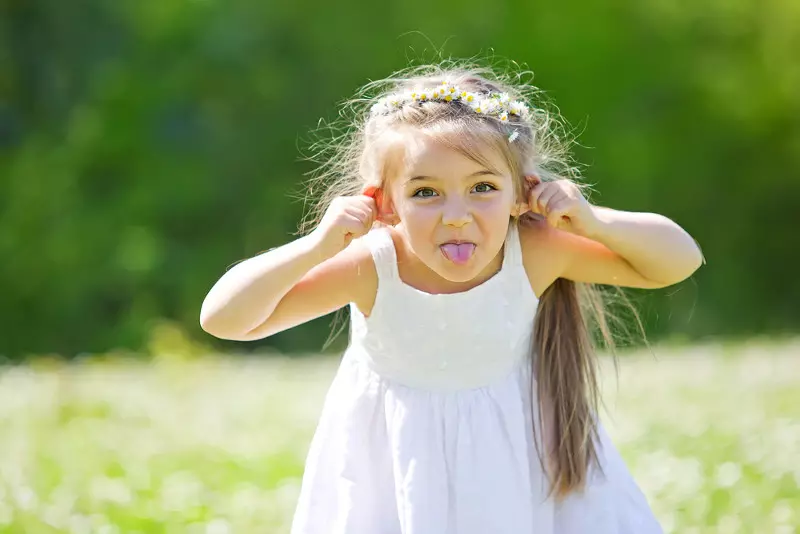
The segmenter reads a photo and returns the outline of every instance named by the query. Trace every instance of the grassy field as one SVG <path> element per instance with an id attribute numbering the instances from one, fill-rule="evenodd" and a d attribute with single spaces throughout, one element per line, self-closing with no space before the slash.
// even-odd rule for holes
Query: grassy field
<path id="1" fill-rule="evenodd" d="M 71 365 L 45 364 L 0 369 L 0 532 L 28 533 L 286 533 L 297 495 L 305 454 L 327 386 L 339 361 L 329 358 L 283 359 L 205 358 L 190 362 L 89 362 Z M 800 342 L 780 344 L 710 345 L 678 349 L 656 348 L 650 353 L 624 355 L 618 379 L 606 361 L 607 426 L 667 531 L 685 534 L 716 533 L 800 533 Z"/>

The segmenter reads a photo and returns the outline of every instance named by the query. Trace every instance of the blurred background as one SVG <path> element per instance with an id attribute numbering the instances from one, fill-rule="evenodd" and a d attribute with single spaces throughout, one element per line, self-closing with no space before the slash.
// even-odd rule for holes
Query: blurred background
<path id="1" fill-rule="evenodd" d="M 438 57 L 481 58 L 486 65 L 513 59 L 528 68 L 579 136 L 575 154 L 598 193 L 592 201 L 616 209 L 659 212 L 677 221 L 699 241 L 708 262 L 691 279 L 668 289 L 630 293 L 644 318 L 650 345 L 624 351 L 619 377 L 608 372 L 608 425 L 668 532 L 800 532 L 800 277 L 796 276 L 800 211 L 800 3 L 793 0 L 538 2 L 383 3 L 358 0 L 304 2 L 188 0 L 0 0 L 0 423 L 0 532 L 287 532 L 309 439 L 347 335 L 340 336 L 327 355 L 318 355 L 332 325 L 330 316 L 256 343 L 231 343 L 213 339 L 199 328 L 199 309 L 206 292 L 231 264 L 293 239 L 305 206 L 296 199 L 312 166 L 301 158 L 319 119 L 336 119 L 338 105 L 364 84 L 408 65 L 436 61 Z"/>

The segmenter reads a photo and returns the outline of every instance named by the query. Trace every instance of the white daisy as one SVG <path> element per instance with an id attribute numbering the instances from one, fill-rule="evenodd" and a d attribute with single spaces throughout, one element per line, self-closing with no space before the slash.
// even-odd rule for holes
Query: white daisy
<path id="1" fill-rule="evenodd" d="M 432 87 L 418 87 L 382 96 L 371 108 L 371 114 L 385 114 L 400 108 L 408 102 L 424 102 L 428 101 L 449 102 L 460 101 L 464 103 L 477 113 L 493 116 L 504 122 L 508 122 L 508 116 L 512 114 L 527 119 L 530 113 L 528 107 L 524 102 L 512 100 L 508 93 L 478 93 L 464 90 L 452 84 L 448 79 Z"/>
<path id="2" fill-rule="evenodd" d="M 522 102 L 516 101 L 513 104 L 512 114 L 513 113 L 523 118 L 527 118 L 529 114 L 529 110 L 526 104 Z"/>
<path id="3" fill-rule="evenodd" d="M 497 112 L 500 106 L 496 99 L 490 98 L 486 98 L 483 103 L 483 107 L 486 109 L 485 113 L 493 114 Z"/>

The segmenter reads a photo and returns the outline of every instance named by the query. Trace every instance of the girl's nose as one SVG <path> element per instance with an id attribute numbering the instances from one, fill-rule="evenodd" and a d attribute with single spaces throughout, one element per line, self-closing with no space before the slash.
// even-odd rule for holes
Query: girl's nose
<path id="1" fill-rule="evenodd" d="M 471 222 L 472 216 L 466 203 L 459 199 L 449 200 L 444 206 L 442 213 L 442 223 L 445 225 L 455 227 L 461 227 Z"/>

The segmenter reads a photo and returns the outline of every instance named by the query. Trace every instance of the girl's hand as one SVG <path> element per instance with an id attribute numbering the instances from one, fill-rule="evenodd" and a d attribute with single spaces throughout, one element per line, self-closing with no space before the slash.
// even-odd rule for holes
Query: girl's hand
<path id="1" fill-rule="evenodd" d="M 529 188 L 528 207 L 531 212 L 543 216 L 550 226 L 584 236 L 589 236 L 594 233 L 594 229 L 599 223 L 593 206 L 589 203 L 575 184 L 568 180 L 560 180 L 543 182 L 536 176 L 525 176 Z"/>
<path id="2" fill-rule="evenodd" d="M 365 194 L 351 197 L 339 197 L 335 199 L 327 210 L 318 226 L 312 233 L 317 236 L 317 244 L 321 249 L 326 257 L 333 257 L 347 247 L 353 240 L 366 234 L 370 230 L 377 216 L 376 201 L 370 196 Z"/>

